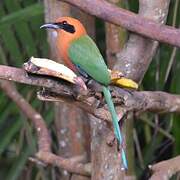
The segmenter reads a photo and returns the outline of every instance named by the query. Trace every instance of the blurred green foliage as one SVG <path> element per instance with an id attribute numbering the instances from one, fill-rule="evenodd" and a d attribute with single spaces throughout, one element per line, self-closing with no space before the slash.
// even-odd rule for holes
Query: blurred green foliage
<path id="1" fill-rule="evenodd" d="M 16 0 L 14 1 L 10 0 L 0 1 L 0 64 L 4 64 L 19 67 L 32 56 L 39 57 L 48 57 L 48 45 L 46 39 L 46 32 L 39 29 L 39 27 L 44 21 L 44 8 L 42 3 L 35 0 Z M 19 110 L 15 104 L 0 90 L 0 99 L 1 97 L 0 106 L 0 175 L 1 179 L 13 180 L 18 179 L 28 179 L 26 178 L 34 179 L 38 176 L 39 178 L 43 177 L 43 169 L 40 167 L 34 166 L 34 164 L 27 159 L 36 152 L 36 140 L 32 126 L 29 123 L 26 118 Z M 36 97 L 36 89 L 32 87 L 17 84 L 16 86 L 19 91 L 32 105 L 38 112 L 40 112 L 46 121 L 49 126 L 53 119 L 53 112 L 52 105 L 40 102 Z"/>
<path id="2" fill-rule="evenodd" d="M 41 57 L 48 57 L 48 45 L 46 39 L 46 35 L 45 31 L 40 30 L 39 27 L 44 21 L 43 3 L 35 0 L 14 0 L 16 1 L 6 0 L 0 2 L 0 64 L 5 64 L 20 67 L 30 56 Z M 53 179 L 52 170 L 47 171 L 31 162 L 27 160 L 36 150 L 36 140 L 32 126 L 28 122 L 23 114 L 19 110 L 15 104 L 0 90 L 0 173 L 0 177 L 10 180 L 15 179 L 46 179 Z M 161 115 L 161 116 L 148 113 L 142 115 L 135 123 L 135 130 L 138 135 L 138 139 L 143 159 L 140 161 L 136 153 L 136 172 L 140 180 L 141 179 L 146 179 L 147 173 L 146 169 L 148 164 L 154 163 L 160 160 L 167 159 L 180 153 L 180 135 L 179 131 L 180 127 L 179 115 L 173 114 Z M 161 43 L 158 51 L 146 74 L 141 87 L 142 90 L 160 90 L 180 94 L 180 51 L 176 50 L 172 47 Z M 40 112 L 48 124 L 50 125 L 53 119 L 53 108 L 51 104 L 46 104 L 41 102 L 36 99 L 36 89 L 29 86 L 17 85 L 17 88 L 22 95 L 29 101 L 36 110 Z M 180 5 L 178 0 L 171 0 L 170 9 L 167 24 L 175 26 L 179 26 L 180 18 L 180 11 L 176 11 L 175 8 L 180 9 Z M 138 10 L 138 0 L 129 0 L 128 8 L 136 13 Z M 98 41 L 102 51 L 105 55 L 105 39 L 105 35 L 98 36 Z M 100 28 L 104 28 L 101 22 L 97 24 L 97 34 L 100 34 Z M 173 134 L 172 138 L 168 136 L 168 135 Z M 161 127 L 161 131 L 157 130 Z M 171 141 L 173 137 L 175 141 Z M 168 69 L 170 70 L 168 74 Z"/>

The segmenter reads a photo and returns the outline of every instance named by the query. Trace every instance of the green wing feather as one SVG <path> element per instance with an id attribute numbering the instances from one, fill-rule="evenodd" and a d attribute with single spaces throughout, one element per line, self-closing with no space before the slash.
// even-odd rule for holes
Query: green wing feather
<path id="1" fill-rule="evenodd" d="M 70 58 L 73 63 L 74 64 L 78 66 L 90 76 L 98 82 L 102 84 L 103 86 L 103 92 L 110 112 L 112 117 L 115 135 L 119 142 L 122 147 L 122 158 L 123 164 L 125 169 L 127 169 L 127 162 L 125 152 L 122 145 L 122 143 L 123 145 L 121 132 L 118 123 L 118 117 L 115 110 L 112 100 L 110 92 L 107 86 L 110 84 L 110 75 L 109 73 L 106 65 L 103 58 L 96 45 L 91 38 L 87 35 L 86 35 L 77 39 L 72 42 L 68 51 L 68 54 Z"/>
<path id="2" fill-rule="evenodd" d="M 70 46 L 68 52 L 68 54 L 71 60 L 74 64 L 78 66 L 90 76 L 97 81 L 102 84 L 106 86 L 110 84 L 110 75 L 108 71 L 107 67 L 101 54 L 99 50 L 94 42 L 88 35 L 85 35 L 73 41 Z"/>

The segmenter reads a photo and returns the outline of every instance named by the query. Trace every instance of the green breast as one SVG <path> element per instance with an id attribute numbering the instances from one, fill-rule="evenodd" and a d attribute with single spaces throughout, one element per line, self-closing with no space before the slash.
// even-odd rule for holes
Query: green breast
<path id="1" fill-rule="evenodd" d="M 104 85 L 106 85 L 110 84 L 110 75 L 108 71 L 108 69 L 100 52 L 93 40 L 87 35 L 85 35 L 77 39 L 72 42 L 69 48 L 68 54 L 71 60 L 74 64 L 78 66 L 90 76 L 95 80 L 100 83 Z"/>

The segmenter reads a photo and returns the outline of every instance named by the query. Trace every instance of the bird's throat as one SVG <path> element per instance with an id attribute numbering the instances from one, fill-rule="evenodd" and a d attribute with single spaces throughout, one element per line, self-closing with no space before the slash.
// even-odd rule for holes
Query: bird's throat
<path id="1" fill-rule="evenodd" d="M 82 29 L 82 31 L 79 31 L 73 34 L 71 34 L 62 30 L 58 33 L 57 40 L 57 46 L 59 54 L 59 55 L 64 62 L 65 64 L 66 65 L 72 70 L 76 73 L 78 73 L 78 71 L 74 64 L 72 62 L 70 58 L 69 59 L 68 51 L 70 46 L 72 42 L 73 41 L 86 34 L 86 31 Z"/>
<path id="2" fill-rule="evenodd" d="M 68 51 L 70 44 L 72 40 L 71 38 L 62 36 L 59 35 L 57 38 L 57 43 L 58 53 L 60 57 L 63 61 L 66 66 L 76 73 L 77 71 L 76 67 L 75 66 L 70 59 L 68 55 Z"/>

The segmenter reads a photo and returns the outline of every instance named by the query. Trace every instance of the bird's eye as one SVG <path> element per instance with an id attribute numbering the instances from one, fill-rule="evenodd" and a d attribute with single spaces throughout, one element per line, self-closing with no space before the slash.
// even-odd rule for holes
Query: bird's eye
<path id="1" fill-rule="evenodd" d="M 67 21 L 64 21 L 62 22 L 64 26 L 65 25 L 67 24 Z"/>

